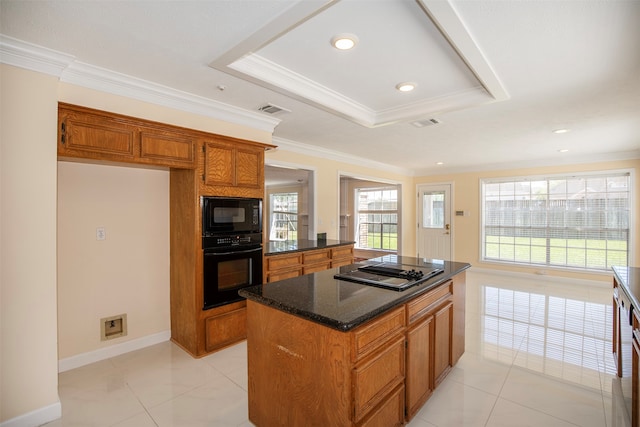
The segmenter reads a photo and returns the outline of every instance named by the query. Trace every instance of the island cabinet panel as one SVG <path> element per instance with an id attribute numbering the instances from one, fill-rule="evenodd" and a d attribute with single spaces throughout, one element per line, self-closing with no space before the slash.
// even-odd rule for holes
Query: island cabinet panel
<path id="1" fill-rule="evenodd" d="M 406 369 L 409 374 L 406 378 L 406 396 L 407 418 L 411 419 L 418 411 L 431 395 L 434 388 L 433 380 L 432 357 L 433 316 L 429 316 L 418 322 L 409 329 L 407 333 L 407 362 Z"/>

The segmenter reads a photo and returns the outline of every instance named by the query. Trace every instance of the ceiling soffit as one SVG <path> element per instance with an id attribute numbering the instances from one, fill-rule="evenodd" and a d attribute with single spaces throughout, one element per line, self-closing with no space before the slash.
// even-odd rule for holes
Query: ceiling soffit
<path id="1" fill-rule="evenodd" d="M 356 0 L 303 0 L 295 3 L 281 14 L 211 63 L 211 67 L 271 89 L 338 115 L 366 127 L 375 127 L 405 121 L 428 118 L 441 113 L 508 99 L 508 94 L 449 1 L 433 0 L 364 2 Z M 354 33 L 360 41 L 355 48 L 346 52 L 338 51 L 330 45 L 331 37 L 342 33 Z M 396 83 L 413 81 L 418 85 L 412 93 L 401 93 L 395 89 Z"/>

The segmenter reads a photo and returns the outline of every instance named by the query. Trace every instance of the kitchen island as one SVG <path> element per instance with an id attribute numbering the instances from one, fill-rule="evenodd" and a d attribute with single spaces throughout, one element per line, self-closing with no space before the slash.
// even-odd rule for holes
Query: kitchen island
<path id="1" fill-rule="evenodd" d="M 364 262 L 244 289 L 239 293 L 247 299 L 247 334 L 249 401 L 249 418 L 255 425 L 384 426 L 402 425 L 413 417 L 464 352 L 465 270 L 471 266 L 465 263 L 427 260 L 389 255 Z M 402 264 L 421 269 L 437 267 L 441 273 L 403 291 L 393 290 L 335 279 L 334 275 L 354 270 L 359 266 L 381 262 Z"/>

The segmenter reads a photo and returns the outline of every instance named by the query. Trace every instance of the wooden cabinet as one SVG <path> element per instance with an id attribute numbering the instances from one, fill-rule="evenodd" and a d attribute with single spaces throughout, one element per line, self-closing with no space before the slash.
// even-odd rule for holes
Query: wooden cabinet
<path id="1" fill-rule="evenodd" d="M 407 420 L 411 419 L 430 396 L 439 383 L 444 379 L 453 365 L 453 304 L 454 284 L 452 280 L 428 293 L 413 300 L 407 304 L 407 312 L 409 329 L 407 335 L 407 373 L 406 390 Z"/>
<path id="2" fill-rule="evenodd" d="M 632 390 L 631 397 L 632 395 L 631 416 L 632 426 L 636 427 L 640 425 L 640 322 L 635 311 L 633 311 L 632 348 L 632 369 L 631 367 L 632 377 L 631 382 L 632 386 Z"/>
<path id="3" fill-rule="evenodd" d="M 321 271 L 332 268 L 353 263 L 353 244 L 328 248 L 304 250 L 297 252 L 280 254 L 266 255 L 264 265 L 264 281 L 267 283 Z"/>
<path id="4" fill-rule="evenodd" d="M 292 425 L 308 425 L 311 419 L 313 425 L 350 426 L 399 426 L 410 420 L 419 410 L 459 358 L 463 350 L 464 330 L 457 334 L 458 314 L 456 303 L 464 306 L 465 276 L 464 271 L 438 287 L 348 332 L 342 332 L 251 300 L 247 301 L 247 321 L 249 396 L 249 420 L 258 426 Z"/>
<path id="5" fill-rule="evenodd" d="M 331 248 L 331 268 L 334 268 L 354 263 L 354 245 L 346 245 L 348 246 L 343 246 Z"/>
<path id="6" fill-rule="evenodd" d="M 347 333 L 338 331 L 261 304 L 248 300 L 247 334 L 248 344 L 249 416 L 252 423 L 261 426 L 289 425 L 348 426 L 362 425 L 371 426 L 387 426 L 402 425 L 404 420 L 405 328 L 405 310 L 402 306 Z"/>
<path id="7" fill-rule="evenodd" d="M 227 137 L 206 138 L 203 142 L 203 160 L 200 165 L 202 178 L 201 191 L 209 195 L 229 195 L 229 191 L 244 197 L 253 197 L 262 198 L 264 194 L 264 145 L 253 146 L 246 143 L 239 144 L 237 140 Z"/>
<path id="8" fill-rule="evenodd" d="M 188 130 L 167 125 L 87 108 L 60 103 L 58 114 L 58 156 L 62 158 L 78 158 L 114 162 L 134 163 L 142 165 L 192 169 L 196 168 L 196 159 L 197 137 Z"/>

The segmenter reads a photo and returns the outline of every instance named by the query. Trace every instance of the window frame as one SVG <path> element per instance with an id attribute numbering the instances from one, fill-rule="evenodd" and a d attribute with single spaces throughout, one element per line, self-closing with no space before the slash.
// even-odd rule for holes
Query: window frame
<path id="1" fill-rule="evenodd" d="M 354 212 L 355 216 L 354 231 L 355 248 L 363 250 L 384 252 L 394 254 L 399 254 L 400 238 L 400 224 L 401 218 L 400 203 L 400 190 L 396 184 L 371 187 L 358 187 L 354 188 Z M 396 231 L 396 236 L 395 243 L 396 249 L 391 249 L 367 247 L 360 246 L 360 222 L 359 218 L 361 213 L 367 215 L 395 215 L 396 219 L 396 223 L 373 223 L 367 222 L 367 224 L 379 224 L 381 227 L 380 237 L 381 247 L 384 240 L 383 225 L 388 224 L 395 225 Z M 395 201 L 396 205 L 396 209 L 372 210 L 359 210 L 359 196 L 361 192 L 375 192 L 377 191 L 396 191 Z"/>
<path id="2" fill-rule="evenodd" d="M 300 238 L 297 233 L 299 232 L 300 216 L 299 208 L 300 204 L 300 192 L 296 190 L 281 188 L 283 189 L 275 189 L 268 193 L 269 203 L 268 222 L 269 220 L 268 239 L 266 240 L 275 241 L 281 241 L 296 240 Z M 274 231 L 273 226 L 274 216 L 277 214 L 294 215 L 296 219 L 296 239 L 288 238 L 292 230 L 287 229 L 287 238 L 283 240 L 272 237 Z M 297 212 L 288 212 L 275 210 L 273 201 L 274 197 L 281 194 L 285 194 L 289 195 L 296 194 L 296 200 Z"/>
<path id="3" fill-rule="evenodd" d="M 608 248 L 605 252 L 605 268 L 582 267 L 573 265 L 562 265 L 549 263 L 549 257 L 550 243 L 547 241 L 544 247 L 547 252 L 545 263 L 532 262 L 530 257 L 529 262 L 524 261 L 488 258 L 486 252 L 486 233 L 487 229 L 485 205 L 486 199 L 485 188 L 486 184 L 493 184 L 517 182 L 549 181 L 576 178 L 584 179 L 601 177 L 628 176 L 628 216 L 627 265 L 633 265 L 636 241 L 635 236 L 635 208 L 637 203 L 635 185 L 635 175 L 633 169 L 618 169 L 614 170 L 604 170 L 572 172 L 553 174 L 497 177 L 479 178 L 479 209 L 480 213 L 479 224 L 479 260 L 483 263 L 505 265 L 534 268 L 541 273 L 547 270 L 554 270 L 578 272 L 597 274 L 610 274 L 612 266 L 607 266 L 608 262 L 606 258 Z M 548 224 L 543 228 L 547 230 L 551 228 Z M 607 231 L 606 226 L 598 230 Z M 548 206 L 544 213 L 550 212 Z M 549 235 L 548 240 L 554 237 Z M 530 242 L 529 247 L 533 247 Z"/>

